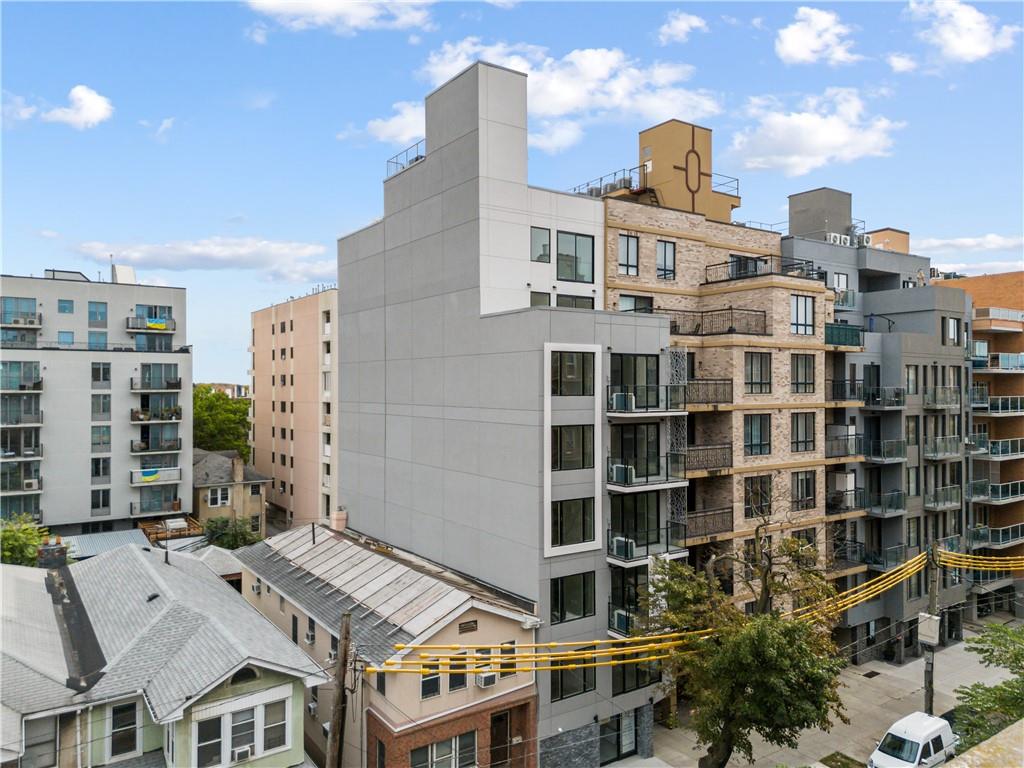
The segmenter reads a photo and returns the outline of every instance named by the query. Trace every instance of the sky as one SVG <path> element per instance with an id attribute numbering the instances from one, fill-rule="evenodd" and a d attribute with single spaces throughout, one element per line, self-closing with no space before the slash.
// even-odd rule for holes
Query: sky
<path id="1" fill-rule="evenodd" d="M 423 135 L 422 96 L 477 58 L 528 72 L 530 183 L 563 190 L 636 162 L 636 131 L 672 117 L 714 129 L 714 171 L 739 177 L 743 202 L 735 221 L 783 222 L 788 194 L 826 185 L 854 193 L 854 214 L 872 229 L 890 226 L 910 231 L 913 252 L 932 257 L 933 264 L 971 274 L 1019 269 L 1024 261 L 1022 4 L 957 2 L 787 3 L 341 3 L 322 0 L 253 0 L 247 3 L 8 3 L 0 5 L 3 106 L 2 155 L 2 268 L 5 273 L 39 275 L 50 266 L 109 276 L 109 257 L 134 266 L 142 282 L 188 288 L 188 342 L 193 345 L 195 381 L 247 381 L 250 312 L 335 281 L 336 238 L 381 216 L 385 160 Z"/>

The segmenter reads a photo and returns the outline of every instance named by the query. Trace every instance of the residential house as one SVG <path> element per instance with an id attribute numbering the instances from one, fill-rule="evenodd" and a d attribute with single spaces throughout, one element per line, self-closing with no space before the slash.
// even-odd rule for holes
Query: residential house
<path id="1" fill-rule="evenodd" d="M 266 487 L 270 480 L 245 463 L 235 450 L 209 452 L 196 447 L 193 458 L 193 515 L 201 524 L 214 517 L 227 517 L 232 520 L 245 522 L 252 532 L 261 536 L 266 533 Z"/>

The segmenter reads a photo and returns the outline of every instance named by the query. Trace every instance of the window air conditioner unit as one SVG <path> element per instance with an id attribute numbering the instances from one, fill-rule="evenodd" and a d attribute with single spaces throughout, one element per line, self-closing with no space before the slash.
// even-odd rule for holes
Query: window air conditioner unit
<path id="1" fill-rule="evenodd" d="M 252 584 L 251 587 L 252 592 L 257 595 L 260 595 L 262 590 L 262 584 Z"/>
<path id="2" fill-rule="evenodd" d="M 870 246 L 872 241 L 871 235 L 866 233 L 859 236 L 859 242 L 861 246 Z"/>
<path id="3" fill-rule="evenodd" d="M 315 632 L 306 632 L 304 638 L 306 643 L 311 645 L 315 643 Z"/>
<path id="4" fill-rule="evenodd" d="M 612 539 L 612 550 L 615 556 L 625 559 L 633 559 L 635 548 L 635 541 L 629 538 L 619 536 Z"/>
<path id="5" fill-rule="evenodd" d="M 486 673 L 477 673 L 475 676 L 475 681 L 478 688 L 487 688 L 496 685 L 497 675 L 495 672 L 488 672 Z"/>
<path id="6" fill-rule="evenodd" d="M 232 762 L 236 763 L 249 760 L 252 756 L 252 746 L 246 746 L 233 749 L 232 752 Z"/>
<path id="7" fill-rule="evenodd" d="M 613 613 L 613 623 L 615 631 L 616 631 L 622 634 L 629 634 L 629 616 L 627 612 L 623 610 L 617 609 Z"/>
<path id="8" fill-rule="evenodd" d="M 39 482 L 38 479 L 25 479 L 23 483 L 23 490 L 38 490 L 39 486 Z"/>
<path id="9" fill-rule="evenodd" d="M 617 392 L 612 394 L 612 405 L 614 411 L 627 412 L 632 412 L 635 408 L 635 396 L 633 393 L 621 392 Z"/>
<path id="10" fill-rule="evenodd" d="M 633 484 L 635 477 L 635 468 L 629 465 L 617 464 L 611 467 L 612 482 L 618 484 Z"/>
<path id="11" fill-rule="evenodd" d="M 838 245 L 841 244 L 841 237 L 842 237 L 839 233 L 829 232 L 826 235 L 826 241 L 830 244 Z"/>
<path id="12" fill-rule="evenodd" d="M 318 706 L 317 702 L 311 701 L 307 703 L 307 711 L 310 716 L 315 718 L 317 714 Z"/>

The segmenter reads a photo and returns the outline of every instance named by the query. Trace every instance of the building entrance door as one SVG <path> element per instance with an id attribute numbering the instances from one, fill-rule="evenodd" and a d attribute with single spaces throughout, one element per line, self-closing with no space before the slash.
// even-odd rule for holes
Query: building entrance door
<path id="1" fill-rule="evenodd" d="M 507 765 L 510 758 L 510 723 L 508 711 L 492 714 L 490 721 L 490 766 L 496 766 Z"/>

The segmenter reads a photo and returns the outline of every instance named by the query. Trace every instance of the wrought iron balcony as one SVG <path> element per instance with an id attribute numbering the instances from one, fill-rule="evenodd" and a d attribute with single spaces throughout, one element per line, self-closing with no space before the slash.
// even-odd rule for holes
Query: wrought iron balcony
<path id="1" fill-rule="evenodd" d="M 924 495 L 924 509 L 931 511 L 940 511 L 958 508 L 961 504 L 962 498 L 962 490 L 961 486 L 947 486 L 927 491 Z"/>
<path id="2" fill-rule="evenodd" d="M 769 275 L 776 275 L 821 281 L 825 280 L 825 270 L 815 267 L 813 262 L 784 256 L 744 256 L 729 261 L 707 266 L 705 270 L 705 284 L 709 284 L 753 278 Z"/>
<path id="3" fill-rule="evenodd" d="M 645 564 L 648 558 L 655 555 L 673 557 L 684 557 L 688 551 L 685 545 L 686 527 L 683 522 L 672 522 L 655 530 L 630 531 L 618 531 L 612 528 L 607 529 L 606 546 L 608 559 L 618 564 L 633 565 Z"/>
<path id="4" fill-rule="evenodd" d="M 825 323 L 825 341 L 826 345 L 854 347 L 862 347 L 864 331 L 862 327 L 847 324 L 837 323 Z"/>
<path id="5" fill-rule="evenodd" d="M 686 467 L 688 471 L 721 469 L 731 467 L 733 463 L 732 456 L 732 445 L 727 443 L 722 445 L 700 446 L 696 445 L 686 446 Z"/>
<path id="6" fill-rule="evenodd" d="M 755 335 L 772 335 L 765 311 L 745 309 L 726 308 L 717 310 L 699 311 L 679 311 L 670 313 L 670 330 L 673 335 L 696 336 L 707 336 L 732 334 Z"/>
<path id="7" fill-rule="evenodd" d="M 177 377 L 173 378 L 169 377 L 133 377 L 131 380 L 131 390 L 136 392 L 159 391 L 180 391 L 181 387 L 181 378 Z"/>
<path id="8" fill-rule="evenodd" d="M 686 454 L 679 452 L 673 452 L 662 455 L 635 457 L 608 457 L 607 462 L 607 485 L 620 491 L 627 490 L 641 490 L 655 486 L 669 487 L 686 485 Z"/>
<path id="9" fill-rule="evenodd" d="M 733 516 L 733 510 L 731 506 L 722 508 L 688 511 L 686 517 L 686 534 L 689 539 L 711 536 L 732 531 L 734 523 Z"/>
<path id="10" fill-rule="evenodd" d="M 869 516 L 884 518 L 899 516 L 905 514 L 907 509 L 905 492 L 900 489 L 880 493 L 876 492 L 869 495 L 867 509 Z"/>
<path id="11" fill-rule="evenodd" d="M 126 318 L 126 329 L 131 331 L 144 332 L 170 333 L 176 331 L 176 321 L 172 318 L 154 318 L 130 316 Z"/>
<path id="12" fill-rule="evenodd" d="M 642 414 L 673 411 L 684 412 L 686 408 L 686 392 L 685 385 L 668 384 L 670 385 L 609 385 L 606 389 L 607 410 L 609 414 Z"/>
<path id="13" fill-rule="evenodd" d="M 956 387 L 946 386 L 940 386 L 936 387 L 924 387 L 924 407 L 932 409 L 959 408 L 961 401 L 961 396 L 960 389 Z"/>
<path id="14" fill-rule="evenodd" d="M 995 505 L 1008 503 L 1024 499 L 1024 481 L 1018 480 L 1014 481 L 990 485 L 990 503 Z"/>
<path id="15" fill-rule="evenodd" d="M 876 410 L 887 409 L 899 409 L 905 407 L 906 391 L 904 387 L 864 387 L 864 397 L 865 407 Z"/>
<path id="16" fill-rule="evenodd" d="M 923 455 L 926 460 L 942 460 L 957 457 L 961 454 L 962 438 L 958 435 L 946 435 L 948 436 L 928 437 L 924 440 Z"/>
<path id="17" fill-rule="evenodd" d="M 1024 438 L 1007 438 L 1009 439 L 991 440 L 988 446 L 989 460 L 998 461 L 1020 458 L 1024 458 Z"/>
<path id="18" fill-rule="evenodd" d="M 838 458 L 852 456 L 859 456 L 864 454 L 865 450 L 864 436 L 860 434 L 851 434 L 853 435 L 833 436 L 828 436 L 825 440 L 825 454 L 826 458 Z"/>
<path id="19" fill-rule="evenodd" d="M 831 401 L 864 401 L 865 397 L 864 385 L 862 380 L 826 380 L 826 400 Z"/>
<path id="20" fill-rule="evenodd" d="M 900 462 L 906 460 L 906 439 L 875 440 L 865 441 L 865 455 L 868 461 L 875 463 L 881 463 Z"/>
<path id="21" fill-rule="evenodd" d="M 864 488 L 855 488 L 846 490 L 831 490 L 826 493 L 826 514 L 840 514 L 866 508 L 866 494 Z"/>
<path id="22" fill-rule="evenodd" d="M 690 379 L 685 385 L 685 396 L 687 404 L 720 404 L 733 402 L 733 383 L 731 379 Z"/>

